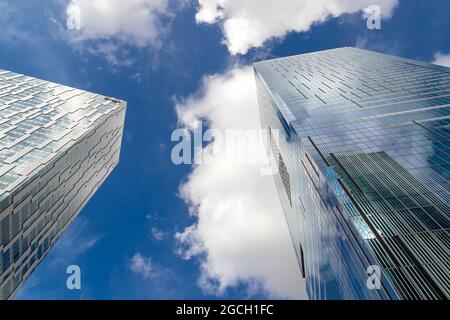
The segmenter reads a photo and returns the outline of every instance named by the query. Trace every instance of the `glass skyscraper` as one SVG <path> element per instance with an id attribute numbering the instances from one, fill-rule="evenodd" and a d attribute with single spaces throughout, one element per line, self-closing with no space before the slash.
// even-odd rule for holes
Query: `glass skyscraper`
<path id="1" fill-rule="evenodd" d="M 85 205 L 119 161 L 119 157 L 126 106 L 126 102 L 11 72 L 0 70 L 0 299 L 11 298 L 18 290 L 71 222 Z"/>
<path id="2" fill-rule="evenodd" d="M 450 292 L 450 69 L 435 65 L 354 48 L 340 48 L 325 51 L 259 62 L 254 67 L 262 124 L 269 131 L 267 147 L 269 154 L 273 155 L 278 166 L 275 180 L 302 274 L 306 281 L 308 296 L 312 299 L 449 299 Z M 379 277 L 374 277 L 373 268 L 381 270 Z"/>

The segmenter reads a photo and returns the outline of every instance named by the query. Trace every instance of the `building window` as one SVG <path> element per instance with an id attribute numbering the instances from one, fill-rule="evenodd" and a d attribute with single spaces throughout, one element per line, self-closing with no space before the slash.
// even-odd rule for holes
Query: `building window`
<path id="1" fill-rule="evenodd" d="M 276 161 L 277 161 L 278 170 L 287 196 L 291 207 L 292 207 L 292 200 L 290 184 L 290 177 L 282 156 L 274 139 L 272 133 L 270 126 L 269 128 L 269 135 L 272 152 Z"/>
<path id="2" fill-rule="evenodd" d="M 299 243 L 300 250 L 301 268 L 302 278 L 305 278 L 305 268 L 304 253 L 302 247 L 301 243 L 300 245 Z"/>

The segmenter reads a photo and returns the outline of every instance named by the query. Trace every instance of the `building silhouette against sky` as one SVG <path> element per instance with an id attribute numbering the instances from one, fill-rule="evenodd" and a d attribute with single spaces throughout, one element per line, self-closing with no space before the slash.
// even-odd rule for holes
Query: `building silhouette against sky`
<path id="1" fill-rule="evenodd" d="M 7 71 L 0 70 L 0 299 L 7 299 L 15 294 L 67 227 L 73 220 L 118 163 L 126 108 L 126 102 Z"/>
<path id="2" fill-rule="evenodd" d="M 289 228 L 302 275 L 306 280 L 307 291 L 310 299 L 449 299 L 450 292 L 450 69 L 430 64 L 353 48 L 341 48 L 260 62 L 254 65 L 262 124 L 269 132 L 267 150 L 274 157 L 279 169 L 275 181 Z M 381 277 L 374 280 L 373 273 L 367 272 L 369 266 L 380 267 Z M 280 139 L 274 139 L 273 130 L 278 130 Z"/>

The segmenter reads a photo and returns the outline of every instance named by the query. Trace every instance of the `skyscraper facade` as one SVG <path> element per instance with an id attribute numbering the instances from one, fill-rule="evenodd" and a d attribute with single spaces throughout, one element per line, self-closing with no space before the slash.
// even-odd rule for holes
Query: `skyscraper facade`
<path id="1" fill-rule="evenodd" d="M 449 299 L 450 292 L 450 69 L 426 63 L 353 48 L 340 48 L 330 50 L 259 62 L 254 67 L 262 124 L 269 131 L 267 148 L 278 166 L 275 181 L 302 274 L 305 279 L 309 298 L 314 299 Z"/>
<path id="2" fill-rule="evenodd" d="M 126 104 L 126 102 L 11 72 L 0 70 L 0 299 L 7 299 L 15 294 L 67 227 L 73 220 L 117 164 L 119 159 Z"/>

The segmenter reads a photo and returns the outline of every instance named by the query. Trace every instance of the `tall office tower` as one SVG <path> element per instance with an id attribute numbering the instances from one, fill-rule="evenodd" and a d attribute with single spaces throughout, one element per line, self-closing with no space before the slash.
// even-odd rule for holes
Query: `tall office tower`
<path id="1" fill-rule="evenodd" d="M 14 295 L 59 237 L 88 201 L 118 162 L 126 107 L 125 102 L 11 72 L 0 70 L 0 299 L 7 299 Z"/>
<path id="2" fill-rule="evenodd" d="M 450 293 L 450 69 L 425 63 L 353 48 L 341 48 L 261 62 L 254 65 L 262 123 L 268 129 L 268 151 L 274 156 L 279 169 L 275 180 L 308 294 L 311 299 L 449 299 Z"/>

